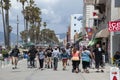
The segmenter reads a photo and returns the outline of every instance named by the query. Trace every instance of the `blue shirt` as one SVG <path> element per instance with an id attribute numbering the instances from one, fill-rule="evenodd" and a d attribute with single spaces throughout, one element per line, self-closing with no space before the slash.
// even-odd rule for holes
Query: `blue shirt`
<path id="1" fill-rule="evenodd" d="M 84 51 L 83 51 L 81 55 L 82 57 L 82 61 L 90 62 L 90 51 L 86 50 Z"/>
<path id="2" fill-rule="evenodd" d="M 44 52 L 42 51 L 40 52 L 39 53 L 39 59 L 44 59 L 45 57 Z"/>
<path id="3" fill-rule="evenodd" d="M 62 53 L 61 55 L 61 59 L 68 59 L 69 57 L 68 53 Z"/>

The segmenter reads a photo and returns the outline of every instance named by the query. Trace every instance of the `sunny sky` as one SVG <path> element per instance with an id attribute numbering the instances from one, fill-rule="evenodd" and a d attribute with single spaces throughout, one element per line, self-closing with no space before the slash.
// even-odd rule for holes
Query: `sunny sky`
<path id="1" fill-rule="evenodd" d="M 82 14 L 83 8 L 83 0 L 35 0 L 35 2 L 37 5 L 41 10 L 42 11 L 42 15 L 41 16 L 43 21 L 47 22 L 47 28 L 49 28 L 53 30 L 55 30 L 56 33 L 65 33 L 67 30 L 68 25 L 69 27 L 70 21 L 70 15 L 73 14 Z M 16 33 L 16 23 L 17 13 L 19 16 L 19 27 L 20 31 L 24 30 L 23 21 L 23 15 L 21 14 L 22 6 L 20 3 L 17 3 L 17 0 L 11 0 L 12 6 L 10 10 L 10 25 L 13 27 L 13 31 L 11 32 Z M 3 31 L 2 22 L 2 17 L 0 13 L 0 31 L 4 32 Z"/>

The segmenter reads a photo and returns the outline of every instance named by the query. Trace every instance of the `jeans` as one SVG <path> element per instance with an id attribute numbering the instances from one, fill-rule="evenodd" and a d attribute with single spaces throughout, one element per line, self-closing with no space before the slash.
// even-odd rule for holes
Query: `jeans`
<path id="1" fill-rule="evenodd" d="M 58 58 L 55 57 L 54 60 L 54 69 L 57 69 L 58 65 Z"/>
<path id="2" fill-rule="evenodd" d="M 40 68 L 43 68 L 44 59 L 39 59 L 39 62 Z"/>

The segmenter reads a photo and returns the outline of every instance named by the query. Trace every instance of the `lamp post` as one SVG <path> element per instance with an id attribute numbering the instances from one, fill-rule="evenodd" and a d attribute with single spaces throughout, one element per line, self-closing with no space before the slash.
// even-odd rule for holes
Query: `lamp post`
<path id="1" fill-rule="evenodd" d="M 19 25 L 19 21 L 18 16 L 17 14 L 17 46 L 18 46 L 19 34 L 19 27 L 18 29 Z"/>

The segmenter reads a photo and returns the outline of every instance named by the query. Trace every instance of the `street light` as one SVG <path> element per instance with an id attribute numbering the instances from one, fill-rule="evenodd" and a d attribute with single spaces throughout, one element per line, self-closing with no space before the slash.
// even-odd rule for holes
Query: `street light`
<path id="1" fill-rule="evenodd" d="M 19 21 L 18 16 L 17 14 L 17 46 L 18 46 L 19 34 L 19 27 L 18 29 L 19 25 Z"/>

